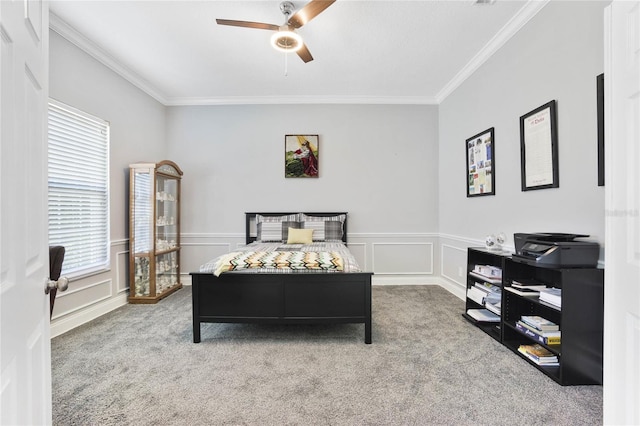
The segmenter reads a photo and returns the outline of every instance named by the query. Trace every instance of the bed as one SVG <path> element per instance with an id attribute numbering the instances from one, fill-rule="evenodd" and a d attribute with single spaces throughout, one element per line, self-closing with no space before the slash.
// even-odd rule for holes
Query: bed
<path id="1" fill-rule="evenodd" d="M 291 324 L 309 323 L 338 324 L 351 323 L 364 324 L 364 342 L 371 344 L 371 282 L 372 272 L 362 272 L 358 267 L 349 269 L 332 259 L 335 265 L 322 269 L 273 268 L 245 270 L 234 269 L 219 271 L 211 270 L 222 261 L 218 258 L 202 266 L 199 271 L 190 273 L 192 280 L 193 342 L 201 342 L 201 323 L 236 323 Z M 238 249 L 238 253 L 271 238 L 278 245 L 278 228 L 283 233 L 278 252 L 297 251 L 299 244 L 288 244 L 293 236 L 310 235 L 307 231 L 296 230 L 314 228 L 312 247 L 316 244 L 316 234 L 322 236 L 323 230 L 328 243 L 336 243 L 346 249 L 347 239 L 347 213 L 253 213 L 245 213 L 245 233 L 247 246 Z M 335 256 L 345 264 L 351 263 L 342 260 L 341 256 Z M 299 218 L 290 221 L 282 218 Z M 233 258 L 234 253 L 225 256 Z"/>

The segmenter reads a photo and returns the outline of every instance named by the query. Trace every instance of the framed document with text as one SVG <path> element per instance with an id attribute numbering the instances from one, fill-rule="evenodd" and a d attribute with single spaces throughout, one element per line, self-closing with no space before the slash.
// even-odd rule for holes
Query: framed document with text
<path id="1" fill-rule="evenodd" d="M 521 177 L 522 191 L 559 187 L 558 168 L 557 128 L 556 115 L 556 101 L 553 100 L 520 117 L 521 161 Z"/>

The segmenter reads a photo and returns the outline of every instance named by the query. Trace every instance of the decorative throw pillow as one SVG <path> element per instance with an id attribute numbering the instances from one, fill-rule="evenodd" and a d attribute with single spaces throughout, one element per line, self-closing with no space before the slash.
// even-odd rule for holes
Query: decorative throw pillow
<path id="1" fill-rule="evenodd" d="M 325 241 L 325 225 L 324 221 L 304 221 L 301 226 L 305 229 L 309 229 L 313 231 L 313 241 Z"/>
<path id="2" fill-rule="evenodd" d="M 256 217 L 256 223 L 267 222 L 273 222 L 296 221 L 300 221 L 299 214 L 295 213 L 295 214 L 276 216 L 268 216 L 257 214 Z"/>
<path id="3" fill-rule="evenodd" d="M 302 227 L 306 229 L 313 229 L 313 241 L 341 241 L 344 233 L 344 227 L 343 225 L 346 218 L 345 214 L 324 217 L 318 216 L 311 216 L 301 213 L 299 218 L 302 222 Z"/>
<path id="4" fill-rule="evenodd" d="M 287 242 L 288 238 L 289 229 L 292 228 L 298 229 L 302 228 L 302 223 L 297 221 L 283 221 L 282 224 L 281 229 L 282 227 L 281 234 L 281 240 L 279 241 L 286 242 Z"/>
<path id="5" fill-rule="evenodd" d="M 313 229 L 306 229 L 288 228 L 288 235 L 287 244 L 312 244 L 313 240 L 312 237 L 313 233 Z"/>
<path id="6" fill-rule="evenodd" d="M 262 222 L 257 224 L 257 241 L 263 242 L 267 242 L 282 241 L 282 222 Z"/>
<path id="7" fill-rule="evenodd" d="M 263 242 L 279 242 L 286 241 L 287 232 L 289 227 L 298 227 L 302 226 L 293 224 L 299 222 L 299 215 L 297 214 L 277 216 L 266 216 L 257 214 L 256 217 L 256 226 L 257 230 L 256 241 Z"/>
<path id="8" fill-rule="evenodd" d="M 342 240 L 344 231 L 343 230 L 343 221 L 324 221 L 325 229 L 325 241 L 338 241 Z"/>

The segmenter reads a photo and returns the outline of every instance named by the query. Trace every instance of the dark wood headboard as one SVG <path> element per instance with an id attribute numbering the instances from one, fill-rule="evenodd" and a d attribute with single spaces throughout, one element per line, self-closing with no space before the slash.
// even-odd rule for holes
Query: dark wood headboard
<path id="1" fill-rule="evenodd" d="M 303 213 L 308 216 L 327 217 L 341 215 L 345 215 L 345 220 L 343 226 L 343 232 L 342 241 L 347 245 L 347 228 L 348 212 L 245 212 L 245 231 L 246 245 L 256 240 L 256 227 L 255 221 L 256 215 L 269 216 L 279 216 Z"/>

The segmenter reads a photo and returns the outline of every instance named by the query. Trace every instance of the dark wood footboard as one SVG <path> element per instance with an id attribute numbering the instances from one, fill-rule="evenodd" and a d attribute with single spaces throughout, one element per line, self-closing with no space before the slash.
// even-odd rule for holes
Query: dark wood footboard
<path id="1" fill-rule="evenodd" d="M 371 333 L 371 273 L 359 273 L 257 274 L 235 273 L 225 273 L 217 277 L 210 273 L 191 273 L 192 280 L 193 322 L 193 343 L 201 342 L 200 324 L 204 322 L 219 323 L 264 323 L 283 324 L 306 323 L 363 323 L 365 327 L 365 343 L 370 344 L 372 340 Z"/>

